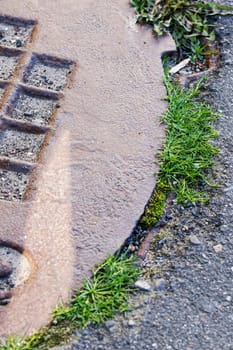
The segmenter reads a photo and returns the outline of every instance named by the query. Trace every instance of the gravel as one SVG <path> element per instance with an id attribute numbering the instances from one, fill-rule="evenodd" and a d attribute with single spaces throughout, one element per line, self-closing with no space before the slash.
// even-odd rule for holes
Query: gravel
<path id="1" fill-rule="evenodd" d="M 233 350 L 233 344 L 233 281 L 233 220 L 233 139 L 232 135 L 233 125 L 233 69 L 233 17 L 227 17 L 218 19 L 217 26 L 221 41 L 221 67 L 214 75 L 208 86 L 209 95 L 204 98 L 209 100 L 216 109 L 222 112 L 222 116 L 216 124 L 220 134 L 218 141 L 220 152 L 213 170 L 214 179 L 222 186 L 209 190 L 211 200 L 207 206 L 191 206 L 187 207 L 177 206 L 171 210 L 169 223 L 159 231 L 164 238 L 162 246 L 159 239 L 154 243 L 143 263 L 144 278 L 149 278 L 149 282 L 154 289 L 150 292 L 137 291 L 129 300 L 133 311 L 124 316 L 115 316 L 114 325 L 110 332 L 104 325 L 87 327 L 83 330 L 77 330 L 67 346 L 55 348 L 66 350 L 121 350 L 152 349 L 163 350 Z M 130 327 L 129 322 L 135 324 Z"/>
<path id="2" fill-rule="evenodd" d="M 31 36 L 35 23 L 34 21 L 25 21 L 4 16 L 0 16 L 0 45 L 8 47 L 20 49 L 24 47 L 29 40 Z"/>
<path id="3" fill-rule="evenodd" d="M 36 92 L 32 89 L 28 90 L 29 89 L 19 88 L 16 92 L 10 99 L 4 111 L 7 116 L 14 119 L 32 123 L 39 126 L 44 126 L 49 124 L 50 120 L 58 105 L 58 96 L 44 93 L 46 92 Z"/>
<path id="4" fill-rule="evenodd" d="M 12 171 L 5 169 L 0 169 L 0 200 L 22 200 L 26 191 L 29 181 L 29 173 L 27 173 L 16 171 Z"/>
<path id="5" fill-rule="evenodd" d="M 37 159 L 42 143 L 44 139 L 44 134 L 36 134 L 25 132 L 15 129 L 7 129 L 2 133 L 0 140 L 0 156 L 3 156 L 20 160 L 24 161 L 35 162 Z"/>
<path id="6" fill-rule="evenodd" d="M 74 63 L 69 61 L 57 59 L 56 58 L 44 55 L 33 55 L 30 63 L 23 73 L 23 81 L 25 84 L 41 88 L 45 88 L 49 90 L 60 91 L 64 89 L 67 84 L 70 75 L 74 67 Z"/>
<path id="7" fill-rule="evenodd" d="M 20 56 L 18 53 L 10 53 L 8 50 L 4 49 L 0 49 L 0 79 L 3 80 L 9 80 L 13 75 L 19 62 Z"/>

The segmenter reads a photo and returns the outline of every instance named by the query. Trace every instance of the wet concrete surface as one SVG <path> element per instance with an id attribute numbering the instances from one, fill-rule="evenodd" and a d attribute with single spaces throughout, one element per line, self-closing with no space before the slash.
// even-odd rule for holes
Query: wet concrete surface
<path id="1" fill-rule="evenodd" d="M 13 75 L 3 78 L 9 87 L 3 98 L 1 116 L 4 132 L 10 133 L 9 129 L 14 128 L 22 141 L 44 132 L 45 138 L 42 145 L 29 141 L 36 146 L 28 151 L 38 153 L 38 157 L 27 158 L 28 150 L 19 150 L 19 154 L 12 154 L 10 144 L 7 152 L 3 151 L 0 160 L 3 187 L 12 195 L 17 189 L 22 188 L 21 196 L 13 195 L 0 201 L 1 220 L 0 243 L 19 247 L 26 256 L 30 256 L 31 274 L 29 279 L 13 291 L 13 296 L 9 304 L 0 308 L 0 336 L 31 333 L 48 321 L 52 311 L 59 302 L 67 300 L 71 296 L 72 288 L 77 288 L 85 277 L 89 276 L 91 268 L 116 250 L 129 235 L 143 211 L 155 185 L 154 173 L 158 168 L 154 159 L 164 138 L 164 127 L 159 120 L 166 107 L 164 99 L 166 94 L 162 79 L 161 53 L 175 48 L 170 36 L 156 41 L 149 29 L 139 30 L 133 18 L 133 9 L 129 8 L 128 0 L 106 1 L 80 0 L 39 2 L 35 0 L 15 1 L 1 1 L 1 13 L 8 17 L 0 17 L 0 45 L 7 46 L 7 50 L 16 50 L 20 60 Z M 44 116 L 44 101 L 49 104 L 51 100 L 56 103 Z M 40 99 L 39 110 L 35 110 L 35 94 Z M 19 97 L 18 91 L 26 93 L 25 99 Z M 28 109 L 23 106 L 27 99 Z M 21 187 L 21 180 L 27 186 Z"/>

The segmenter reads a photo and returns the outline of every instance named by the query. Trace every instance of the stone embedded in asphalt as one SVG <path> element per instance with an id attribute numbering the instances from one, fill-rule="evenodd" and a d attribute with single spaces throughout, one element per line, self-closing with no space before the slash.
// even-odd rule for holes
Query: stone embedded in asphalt
<path id="1" fill-rule="evenodd" d="M 167 288 L 168 284 L 166 280 L 162 278 L 158 279 L 156 279 L 155 282 L 155 288 L 154 286 L 155 291 L 163 291 Z"/>
<path id="2" fill-rule="evenodd" d="M 129 328 L 130 327 L 134 327 L 136 324 L 134 320 L 129 320 L 128 323 Z"/>
<path id="3" fill-rule="evenodd" d="M 116 324 L 116 322 L 112 320 L 109 320 L 105 322 L 105 326 L 108 330 L 109 332 L 113 332 L 115 328 Z"/>
<path id="4" fill-rule="evenodd" d="M 216 310 L 216 306 L 213 304 L 205 300 L 206 301 L 202 301 L 200 304 L 200 307 L 201 311 L 205 312 L 206 313 L 214 313 Z"/>
<path id="5" fill-rule="evenodd" d="M 198 245 L 202 244 L 202 243 L 196 235 L 191 235 L 189 239 L 192 244 L 194 245 Z"/>
<path id="6" fill-rule="evenodd" d="M 0 278 L 5 278 L 9 276 L 10 276 L 13 271 L 13 269 L 11 265 L 7 262 L 4 260 L 0 258 Z"/>
<path id="7" fill-rule="evenodd" d="M 213 248 L 216 253 L 220 253 L 223 249 L 223 245 L 221 244 L 216 244 L 218 245 L 214 245 Z"/>
<path id="8" fill-rule="evenodd" d="M 180 285 L 178 285 L 180 284 L 175 281 L 172 281 L 170 284 L 171 291 L 174 292 L 178 289 Z"/>
<path id="9" fill-rule="evenodd" d="M 137 280 L 135 283 L 135 287 L 141 290 L 149 292 L 153 289 L 152 288 L 150 284 L 144 280 Z"/>

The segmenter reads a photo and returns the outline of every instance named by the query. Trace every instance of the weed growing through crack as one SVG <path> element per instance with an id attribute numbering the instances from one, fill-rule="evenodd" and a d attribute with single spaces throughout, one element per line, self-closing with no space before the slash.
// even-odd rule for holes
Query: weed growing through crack
<path id="1" fill-rule="evenodd" d="M 152 25 L 154 32 L 158 35 L 162 35 L 165 33 L 171 33 L 176 43 L 177 49 L 179 50 L 181 58 L 188 56 L 192 58 L 193 60 L 200 59 L 209 52 L 209 47 L 215 39 L 215 32 L 212 18 L 217 15 L 222 14 L 233 14 L 233 7 L 220 5 L 213 2 L 208 2 L 200 0 L 130 0 L 135 9 L 138 22 L 144 22 Z"/>
<path id="2" fill-rule="evenodd" d="M 160 168 L 156 188 L 144 213 L 140 220 L 140 224 L 144 230 L 156 224 L 165 206 L 165 201 L 169 192 L 175 192 L 177 202 L 183 204 L 207 201 L 206 193 L 201 188 L 210 181 L 207 176 L 207 170 L 213 165 L 213 157 L 219 150 L 209 142 L 218 135 L 212 125 L 217 116 L 206 104 L 201 102 L 199 97 L 202 83 L 198 83 L 194 88 L 187 90 L 181 88 L 171 81 L 165 71 L 165 83 L 167 90 L 169 106 L 167 112 L 162 119 L 166 124 L 166 140 L 163 150 L 160 155 Z M 168 32 L 174 37 L 179 54 L 178 61 L 188 56 L 194 62 L 201 61 L 205 55 L 213 55 L 215 36 L 215 28 L 212 18 L 220 14 L 233 14 L 233 6 L 224 6 L 214 3 L 201 0 L 131 0 L 131 4 L 134 6 L 138 22 L 151 24 L 154 31 L 158 36 Z"/>
<path id="3" fill-rule="evenodd" d="M 125 255 L 115 255 L 108 258 L 94 270 L 92 278 L 86 281 L 80 291 L 78 290 L 68 306 L 63 306 L 59 307 L 55 310 L 53 320 L 50 325 L 40 330 L 30 337 L 23 339 L 18 339 L 10 338 L 1 346 L 0 344 L 0 350 L 46 350 L 61 343 L 61 341 L 68 338 L 76 328 L 84 327 L 90 324 L 98 324 L 112 317 L 116 312 L 123 312 L 128 310 L 127 298 L 130 292 L 134 291 L 134 282 L 137 278 L 139 274 L 139 270 L 133 257 L 128 257 Z"/>
<path id="4" fill-rule="evenodd" d="M 206 202 L 208 199 L 203 189 L 204 185 L 210 185 L 210 180 L 207 175 L 207 170 L 210 169 L 213 163 L 213 158 L 218 152 L 218 148 L 209 141 L 219 136 L 212 123 L 218 118 L 218 114 L 213 112 L 210 106 L 200 101 L 200 92 L 203 82 L 201 81 L 194 87 L 190 89 L 181 88 L 176 84 L 170 80 L 167 74 L 165 74 L 165 84 L 167 89 L 168 101 L 168 108 L 163 118 L 166 125 L 166 139 L 160 157 L 160 167 L 157 184 L 153 195 L 140 221 L 141 228 L 146 229 L 156 224 L 161 216 L 165 205 L 165 201 L 169 192 L 173 192 L 176 196 L 176 202 L 182 204 L 202 202 Z"/>
<path id="5" fill-rule="evenodd" d="M 167 126 L 166 133 L 166 140 L 163 151 L 161 152 L 160 181 L 168 186 L 177 196 L 177 202 L 184 204 L 188 202 L 194 203 L 200 201 L 205 201 L 206 197 L 204 193 L 200 188 L 203 184 L 209 184 L 209 180 L 205 171 L 213 165 L 213 156 L 218 153 L 218 148 L 211 143 L 210 140 L 216 138 L 218 134 L 212 124 L 218 118 L 218 114 L 213 112 L 209 106 L 198 99 L 202 82 L 197 83 L 196 87 L 189 89 L 185 89 L 181 88 L 169 80 L 166 75 L 165 80 L 169 102 L 168 109 L 163 118 Z"/>
<path id="6" fill-rule="evenodd" d="M 78 291 L 71 303 L 69 307 L 58 308 L 54 313 L 55 319 L 59 321 L 64 319 L 69 320 L 78 325 L 83 327 L 91 323 L 97 324 L 111 317 L 118 311 L 123 312 L 127 310 L 128 308 L 126 301 L 126 297 L 133 287 L 133 282 L 137 277 L 139 272 L 134 263 L 132 258 L 124 258 L 120 257 L 117 259 L 113 256 L 109 258 L 95 270 L 91 280 L 86 281 L 81 291 Z"/>

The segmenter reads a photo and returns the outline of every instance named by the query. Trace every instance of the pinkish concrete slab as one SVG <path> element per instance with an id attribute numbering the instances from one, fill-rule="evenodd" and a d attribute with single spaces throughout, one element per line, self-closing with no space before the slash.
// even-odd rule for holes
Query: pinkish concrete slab
<path id="1" fill-rule="evenodd" d="M 21 72 L 31 59 L 33 53 L 52 56 L 77 62 L 77 69 L 72 82 L 64 92 L 64 97 L 58 112 L 51 120 L 50 131 L 47 135 L 45 144 L 34 167 L 33 178 L 24 201 L 0 201 L 1 222 L 0 233 L 0 240 L 22 248 L 33 266 L 31 276 L 27 282 L 16 290 L 10 304 L 0 308 L 0 336 L 31 333 L 48 321 L 52 311 L 59 301 L 65 301 L 71 296 L 72 288 L 80 284 L 84 277 L 88 276 L 92 267 L 118 248 L 129 235 L 143 211 L 154 187 L 155 182 L 154 173 L 158 170 L 154 157 L 161 145 L 164 135 L 164 128 L 159 119 L 166 107 L 164 100 L 166 93 L 162 81 L 161 53 L 175 48 L 170 36 L 155 41 L 150 29 L 142 29 L 134 24 L 133 11 L 128 4 L 129 0 L 65 0 L 40 1 L 36 0 L 3 0 L 1 4 L 1 14 L 39 21 L 30 43 L 25 47 L 21 62 L 16 71 Z M 5 114 L 8 96 L 21 84 L 32 85 L 46 90 L 46 86 L 36 86 L 36 80 L 30 74 L 26 77 L 17 73 L 12 79 L 12 89 L 6 95 L 2 109 Z M 54 83 L 52 90 L 59 86 Z M 16 164 L 25 164 L 18 160 Z"/>

